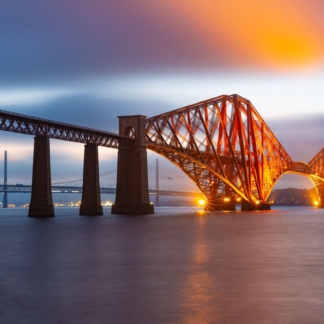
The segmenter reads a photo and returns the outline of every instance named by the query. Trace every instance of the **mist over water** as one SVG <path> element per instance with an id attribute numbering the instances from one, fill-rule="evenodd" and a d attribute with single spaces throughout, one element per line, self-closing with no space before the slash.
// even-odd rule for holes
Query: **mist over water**
<path id="1" fill-rule="evenodd" d="M 193 208 L 164 208 L 156 208 L 156 214 L 144 216 L 128 216 L 110 215 L 110 208 L 104 208 L 104 216 L 96 217 L 78 216 L 78 208 L 56 208 L 56 217 L 45 219 L 27 218 L 27 209 L 0 209 L 0 324 L 28 323 L 172 323 L 322 323 L 324 312 L 324 210 L 307 207 L 293 207 L 261 212 L 201 212 Z"/>

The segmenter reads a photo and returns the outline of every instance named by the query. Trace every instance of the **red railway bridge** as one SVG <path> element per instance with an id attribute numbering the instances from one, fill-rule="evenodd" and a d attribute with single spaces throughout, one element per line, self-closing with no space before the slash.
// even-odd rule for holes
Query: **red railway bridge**
<path id="1" fill-rule="evenodd" d="M 31 203 L 29 209 L 29 216 L 43 217 L 54 216 L 51 188 L 50 155 L 49 138 L 81 143 L 85 144 L 82 200 L 80 208 L 80 215 L 102 215 L 99 183 L 98 145 L 118 149 L 117 189 L 115 203 L 112 207 L 112 214 L 145 214 L 154 213 L 154 207 L 149 200 L 147 162 L 147 149 L 157 152 L 175 164 L 193 180 L 207 199 L 206 210 L 234 210 L 236 204 L 240 202 L 242 210 L 256 210 L 271 209 L 267 199 L 275 184 L 282 175 L 292 173 L 306 176 L 313 182 L 318 194 L 319 207 L 324 208 L 324 148 L 313 157 L 308 163 L 293 161 L 286 151 L 249 100 L 237 95 L 224 95 L 149 118 L 140 115 L 119 117 L 119 135 L 98 130 L 9 112 L 0 110 L 0 130 L 34 135 L 34 152 Z"/>

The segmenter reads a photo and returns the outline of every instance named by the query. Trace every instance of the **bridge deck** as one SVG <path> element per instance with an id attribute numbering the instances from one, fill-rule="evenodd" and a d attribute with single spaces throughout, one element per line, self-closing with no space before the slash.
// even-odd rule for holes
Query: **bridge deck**
<path id="1" fill-rule="evenodd" d="M 101 146 L 113 148 L 122 148 L 127 149 L 133 146 L 134 140 L 120 135 L 108 132 L 90 128 L 77 126 L 70 124 L 19 114 L 6 111 L 0 109 L 0 130 L 37 136 L 47 136 L 50 138 L 86 144 L 95 144 Z"/>

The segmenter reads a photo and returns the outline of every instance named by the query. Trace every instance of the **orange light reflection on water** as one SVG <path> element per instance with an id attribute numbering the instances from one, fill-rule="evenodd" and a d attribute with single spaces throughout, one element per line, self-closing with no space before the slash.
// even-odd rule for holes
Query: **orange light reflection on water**
<path id="1" fill-rule="evenodd" d="M 210 322 L 215 323 L 219 323 L 219 315 L 218 306 L 215 302 L 217 299 L 218 293 L 215 289 L 215 277 L 210 275 L 208 265 L 212 257 L 204 231 L 206 227 L 207 218 L 200 217 L 198 222 L 194 223 L 200 228 L 195 232 L 197 236 L 194 241 L 195 243 L 192 254 L 192 259 L 190 263 L 190 268 L 186 271 L 187 275 L 186 282 L 186 287 L 180 294 L 180 299 L 183 300 L 182 307 L 187 310 L 183 313 L 187 316 L 179 319 L 178 323 L 195 324 Z M 205 216 L 206 212 L 203 213 Z"/>

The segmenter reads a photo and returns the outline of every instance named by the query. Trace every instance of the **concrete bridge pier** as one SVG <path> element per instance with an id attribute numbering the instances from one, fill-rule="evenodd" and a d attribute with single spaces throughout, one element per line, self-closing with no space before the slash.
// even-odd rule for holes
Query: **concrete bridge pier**
<path id="1" fill-rule="evenodd" d="M 33 171 L 32 178 L 32 185 L 31 198 L 28 215 L 30 217 L 54 217 L 54 207 L 52 199 L 51 182 L 50 155 L 50 148 L 49 137 L 45 136 L 36 136 L 34 139 Z"/>
<path id="2" fill-rule="evenodd" d="M 98 145 L 93 144 L 85 144 L 84 157 L 83 179 L 83 183 L 82 198 L 80 208 L 79 215 L 96 216 L 103 215 L 103 210 L 101 204 L 99 177 Z"/>
<path id="3" fill-rule="evenodd" d="M 133 148 L 129 149 L 118 149 L 117 183 L 115 204 L 113 204 L 111 211 L 112 214 L 154 214 L 154 205 L 150 203 L 149 197 L 148 182 L 147 157 L 146 146 L 146 128 L 145 130 L 146 116 L 136 115 L 134 116 L 123 116 L 119 117 L 119 135 L 130 136 L 133 132 L 135 135 L 135 143 Z"/>
<path id="4" fill-rule="evenodd" d="M 244 211 L 264 210 L 271 210 L 271 204 L 267 203 L 261 202 L 257 204 L 258 203 L 251 203 L 246 201 L 242 201 L 241 206 L 241 210 Z"/>

